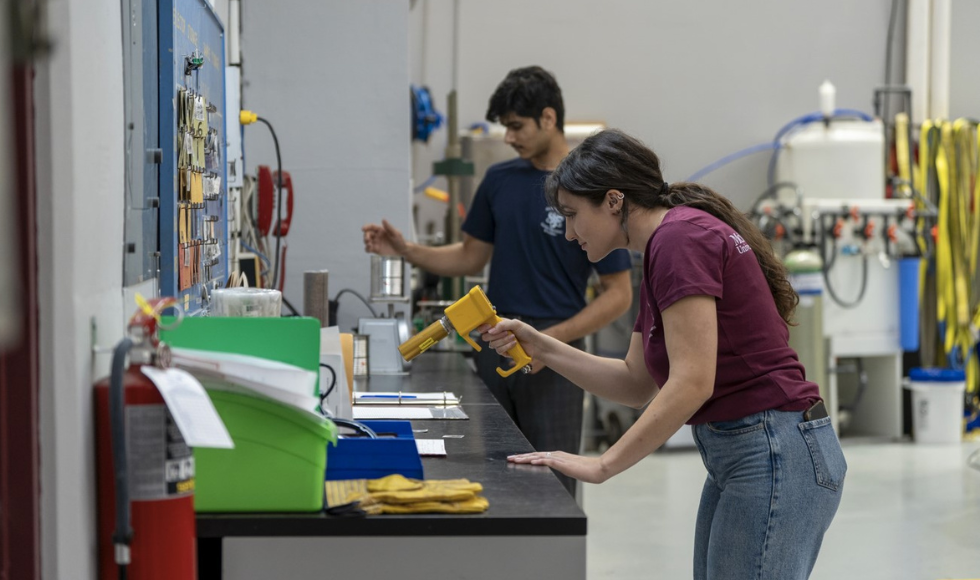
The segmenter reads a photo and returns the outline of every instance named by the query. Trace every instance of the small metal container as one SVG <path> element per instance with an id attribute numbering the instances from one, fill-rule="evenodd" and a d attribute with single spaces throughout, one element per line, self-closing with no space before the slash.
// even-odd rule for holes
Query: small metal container
<path id="1" fill-rule="evenodd" d="M 388 256 L 372 255 L 371 260 L 371 299 L 380 301 L 404 299 L 404 275 L 405 271 L 404 258 L 397 256 Z"/>

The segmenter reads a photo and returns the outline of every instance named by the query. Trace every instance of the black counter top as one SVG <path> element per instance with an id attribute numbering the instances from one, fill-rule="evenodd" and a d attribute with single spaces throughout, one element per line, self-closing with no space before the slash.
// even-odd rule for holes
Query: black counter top
<path id="1" fill-rule="evenodd" d="M 490 505 L 486 513 L 461 515 L 441 514 L 385 515 L 362 518 L 339 518 L 320 513 L 262 513 L 198 514 L 197 519 L 198 538 L 257 536 L 355 536 L 359 535 L 402 536 L 432 535 L 511 536 L 546 535 L 551 536 L 586 535 L 586 516 L 551 471 L 546 467 L 509 464 L 505 459 L 510 454 L 531 451 L 530 445 L 460 354 L 429 352 L 415 359 L 411 373 L 407 375 L 374 376 L 355 387 L 362 391 L 450 391 L 460 396 L 469 420 L 413 420 L 413 429 L 428 429 L 415 438 L 441 438 L 445 435 L 459 435 L 463 438 L 445 438 L 447 457 L 422 457 L 426 479 L 466 478 L 481 483 Z"/>

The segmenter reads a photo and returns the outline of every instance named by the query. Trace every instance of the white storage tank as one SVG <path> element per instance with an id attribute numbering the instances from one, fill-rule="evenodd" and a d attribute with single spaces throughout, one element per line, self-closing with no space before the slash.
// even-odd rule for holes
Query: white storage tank
<path id="1" fill-rule="evenodd" d="M 843 120 L 831 120 L 829 125 L 819 121 L 810 123 L 792 131 L 784 140 L 777 167 L 777 182 L 788 181 L 797 184 L 807 199 L 883 199 L 885 190 L 883 129 L 881 121 Z"/>

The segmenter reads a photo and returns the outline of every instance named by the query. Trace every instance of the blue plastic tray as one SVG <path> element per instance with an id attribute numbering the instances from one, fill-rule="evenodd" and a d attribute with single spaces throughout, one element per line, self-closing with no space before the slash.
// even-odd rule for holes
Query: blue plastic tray
<path id="1" fill-rule="evenodd" d="M 406 477 L 418 479 L 424 478 L 422 465 L 412 430 L 410 421 L 361 421 L 378 434 L 395 434 L 395 437 L 381 437 L 377 439 L 361 438 L 339 438 L 336 446 L 328 448 L 325 480 L 374 479 L 394 474 L 400 474 Z"/>

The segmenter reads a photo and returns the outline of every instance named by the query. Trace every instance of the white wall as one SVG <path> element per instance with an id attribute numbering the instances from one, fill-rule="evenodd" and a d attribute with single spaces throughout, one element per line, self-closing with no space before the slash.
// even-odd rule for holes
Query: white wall
<path id="1" fill-rule="evenodd" d="M 40 340 L 41 516 L 43 578 L 94 578 L 96 541 L 92 391 L 93 375 L 108 372 L 108 357 L 100 355 L 93 373 L 89 319 L 96 318 L 100 345 L 112 345 L 121 338 L 123 325 L 122 282 L 124 136 L 120 0 L 59 0 L 48 2 L 49 25 L 56 47 L 52 56 L 38 65 L 35 83 L 36 99 Z"/>
<path id="2" fill-rule="evenodd" d="M 980 47 L 980 37 L 976 33 L 977 26 L 980 25 L 980 3 L 973 0 L 953 0 L 951 4 L 952 12 L 950 39 L 950 96 L 949 110 L 951 119 L 965 117 L 980 118 L 980 78 L 976 73 L 976 60 Z"/>
<path id="3" fill-rule="evenodd" d="M 366 295 L 369 291 L 370 259 L 363 251 L 361 225 L 387 217 L 399 228 L 409 228 L 410 141 L 408 111 L 408 1 L 379 0 L 328 0 L 324 1 L 284 0 L 277 2 L 242 2 L 243 106 L 270 120 L 278 134 L 284 170 L 291 172 L 295 189 L 295 212 L 287 240 L 285 295 L 297 309 L 302 309 L 303 271 L 329 269 L 329 294 L 334 297 L 341 288 L 352 288 Z M 251 173 L 259 163 L 275 167 L 276 160 L 271 137 L 264 126 L 258 123 L 245 128 L 245 169 Z M 340 328 L 349 328 L 368 311 L 354 299 L 345 296 L 340 305 Z"/>
<path id="4" fill-rule="evenodd" d="M 533 0 L 459 0 L 458 79 L 461 127 L 483 120 L 489 95 L 510 69 L 536 63 L 553 72 L 563 90 L 567 121 L 603 121 L 640 137 L 662 157 L 668 181 L 682 180 L 703 166 L 739 149 L 770 140 L 781 126 L 795 117 L 818 109 L 817 87 L 827 77 L 838 87 L 838 105 L 872 112 L 873 88 L 884 81 L 885 46 L 890 0 L 779 0 L 678 2 L 669 0 Z M 418 0 L 411 14 L 412 82 L 429 84 L 442 111 L 451 76 L 451 30 L 453 1 Z M 763 153 L 718 171 L 703 180 L 744 208 L 764 189 L 767 157 Z M 431 174 L 431 158 L 441 158 L 446 139 L 443 129 L 429 146 L 415 146 L 414 177 L 421 182 Z"/>

